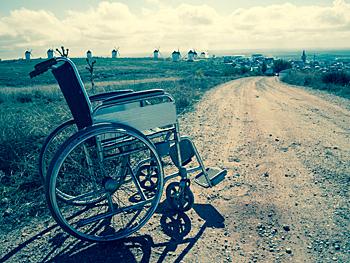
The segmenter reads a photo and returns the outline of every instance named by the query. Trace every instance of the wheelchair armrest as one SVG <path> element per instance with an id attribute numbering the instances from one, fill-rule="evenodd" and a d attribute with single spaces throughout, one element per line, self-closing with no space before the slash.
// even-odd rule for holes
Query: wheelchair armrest
<path id="1" fill-rule="evenodd" d="M 102 101 L 104 101 L 113 97 L 133 92 L 133 90 L 129 89 L 125 90 L 120 90 L 111 92 L 103 93 L 98 94 L 90 96 L 89 98 L 91 102 Z"/>
<path id="2" fill-rule="evenodd" d="M 154 96 L 158 96 L 163 95 L 165 94 L 164 90 L 160 89 L 154 89 L 150 90 L 147 90 L 129 93 L 124 94 L 112 97 L 103 101 L 103 104 L 108 104 L 117 102 L 119 103 L 126 102 L 134 100 L 138 100 L 147 99 Z"/>

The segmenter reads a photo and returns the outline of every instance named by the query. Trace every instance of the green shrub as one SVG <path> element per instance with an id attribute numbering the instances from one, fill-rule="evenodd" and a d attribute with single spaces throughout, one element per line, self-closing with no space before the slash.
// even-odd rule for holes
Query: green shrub
<path id="1" fill-rule="evenodd" d="M 325 83 L 331 83 L 340 85 L 345 86 L 350 84 L 350 74 L 342 71 L 340 72 L 335 72 L 325 73 L 322 77 L 322 81 Z"/>
<path id="2" fill-rule="evenodd" d="M 274 60 L 273 65 L 274 71 L 278 73 L 282 71 L 283 70 L 290 69 L 292 67 L 290 63 L 289 62 L 282 59 L 277 59 L 279 60 Z"/>
<path id="3" fill-rule="evenodd" d="M 16 98 L 17 101 L 21 103 L 25 103 L 32 102 L 32 96 L 31 98 L 30 94 L 19 94 Z"/>
<path id="4" fill-rule="evenodd" d="M 287 75 L 282 78 L 282 82 L 283 81 L 290 84 L 302 86 L 306 86 L 311 87 L 315 89 L 324 90 L 346 98 L 350 98 L 350 88 L 349 81 L 350 77 L 349 73 L 341 72 L 322 73 L 318 72 L 302 72 L 293 70 L 295 71 L 290 71 Z"/>

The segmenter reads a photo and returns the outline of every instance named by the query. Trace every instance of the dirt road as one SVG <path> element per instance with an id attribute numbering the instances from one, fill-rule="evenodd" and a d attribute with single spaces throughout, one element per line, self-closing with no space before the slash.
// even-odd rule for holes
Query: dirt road
<path id="1" fill-rule="evenodd" d="M 39 219 L 19 232 L 14 231 L 5 237 L 0 249 L 0 255 L 10 262 L 39 262 L 43 261 L 64 262 L 149 262 L 338 262 L 350 262 L 349 186 L 350 182 L 350 114 L 348 101 L 332 96 L 319 94 L 283 84 L 276 79 L 259 77 L 235 80 L 209 91 L 193 112 L 181 117 L 182 131 L 193 138 L 207 165 L 223 167 L 229 171 L 225 181 L 210 190 L 191 184 L 196 198 L 194 208 L 186 214 L 173 215 L 165 210 L 163 204 L 148 224 L 135 236 L 114 244 L 102 245 L 84 243 L 67 236 L 49 220 L 43 222 Z"/>

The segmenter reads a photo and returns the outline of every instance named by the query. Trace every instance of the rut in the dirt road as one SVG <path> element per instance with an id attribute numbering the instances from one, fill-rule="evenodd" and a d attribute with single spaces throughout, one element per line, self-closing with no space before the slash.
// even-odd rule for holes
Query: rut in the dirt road
<path id="1" fill-rule="evenodd" d="M 211 189 L 204 189 L 192 184 L 195 197 L 195 207 L 185 214 L 175 215 L 164 209 L 164 202 L 147 225 L 135 236 L 110 245 L 86 244 L 66 235 L 58 228 L 42 232 L 53 221 L 41 222 L 39 218 L 32 225 L 3 237 L 2 253 L 9 262 L 40 262 L 44 261 L 63 262 L 138 262 L 142 260 L 153 262 L 350 262 L 349 208 L 350 140 L 350 111 L 346 107 L 347 100 L 283 84 L 274 78 L 257 77 L 240 79 L 223 84 L 208 92 L 197 105 L 194 111 L 183 116 L 180 125 L 184 134 L 190 134 L 207 165 L 228 168 L 228 175 L 222 183 Z"/>

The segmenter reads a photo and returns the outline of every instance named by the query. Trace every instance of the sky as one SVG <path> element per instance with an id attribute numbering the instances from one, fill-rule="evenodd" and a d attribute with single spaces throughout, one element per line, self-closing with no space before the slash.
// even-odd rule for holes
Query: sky
<path id="1" fill-rule="evenodd" d="M 24 57 L 24 50 L 32 50 L 33 57 L 45 57 L 47 48 L 55 48 L 63 45 L 69 48 L 72 56 L 84 56 L 88 48 L 97 56 L 109 56 L 113 47 L 120 47 L 120 56 L 131 56 L 139 54 L 150 55 L 154 49 L 160 47 L 161 53 L 168 54 L 174 50 L 186 52 L 190 49 L 201 51 L 268 49 L 335 49 L 350 48 L 350 0 L 265 0 L 191 0 L 123 0 L 111 1 L 83 0 L 62 0 L 58 1 L 40 0 L 0 0 L 0 58 L 4 59 Z"/>

